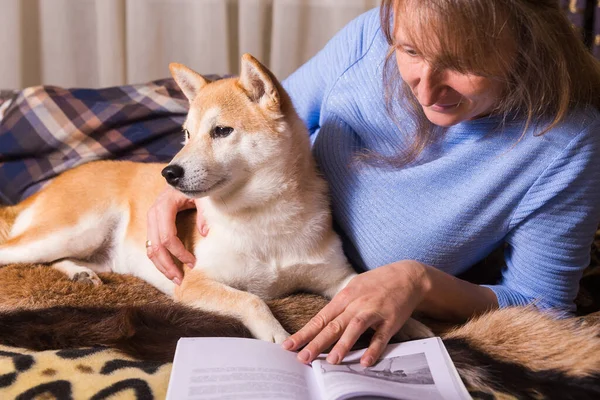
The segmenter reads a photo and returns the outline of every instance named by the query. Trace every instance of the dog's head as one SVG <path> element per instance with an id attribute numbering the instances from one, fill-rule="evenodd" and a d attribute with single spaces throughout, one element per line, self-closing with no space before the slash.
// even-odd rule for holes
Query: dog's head
<path id="1" fill-rule="evenodd" d="M 184 125 L 185 145 L 162 172 L 168 183 L 188 196 L 196 198 L 217 195 L 222 196 L 248 185 L 254 175 L 277 168 L 276 160 L 282 156 L 282 152 L 289 152 L 290 130 L 285 114 L 295 113 L 289 99 L 279 83 L 268 70 L 249 54 L 242 56 L 240 77 L 211 82 L 185 66 L 173 63 L 169 67 L 173 77 L 190 102 L 190 108 Z"/>

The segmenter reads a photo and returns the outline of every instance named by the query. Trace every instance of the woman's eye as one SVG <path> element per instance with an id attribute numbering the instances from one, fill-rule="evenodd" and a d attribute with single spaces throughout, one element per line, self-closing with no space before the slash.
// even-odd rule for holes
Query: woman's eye
<path id="1" fill-rule="evenodd" d="M 187 140 L 191 139 L 190 138 L 190 134 L 189 131 L 185 128 L 183 128 L 183 131 Z"/>
<path id="2" fill-rule="evenodd" d="M 405 48 L 407 47 L 403 48 L 405 53 L 410 56 L 413 57 L 417 56 L 418 55 L 417 51 L 411 48 Z"/>
<path id="3" fill-rule="evenodd" d="M 213 138 L 221 138 L 226 137 L 232 133 L 233 132 L 233 128 L 232 127 L 220 126 L 215 126 L 209 135 Z"/>

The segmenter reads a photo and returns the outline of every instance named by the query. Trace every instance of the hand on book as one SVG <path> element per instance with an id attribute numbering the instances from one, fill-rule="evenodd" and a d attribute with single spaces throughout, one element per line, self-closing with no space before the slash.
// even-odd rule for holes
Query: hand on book
<path id="1" fill-rule="evenodd" d="M 334 297 L 328 305 L 324 308 L 300 330 L 281 344 L 286 350 L 295 350 L 306 344 L 297 356 L 302 363 L 311 363 L 323 350 L 336 343 L 327 358 L 328 363 L 335 364 L 340 362 L 364 332 L 370 327 L 375 330 L 370 346 L 361 358 L 361 365 L 370 367 L 382 354 L 391 338 L 403 325 L 424 297 L 423 285 L 427 267 L 417 261 L 405 260 L 386 265 L 361 274 L 351 280 L 347 286 Z"/>

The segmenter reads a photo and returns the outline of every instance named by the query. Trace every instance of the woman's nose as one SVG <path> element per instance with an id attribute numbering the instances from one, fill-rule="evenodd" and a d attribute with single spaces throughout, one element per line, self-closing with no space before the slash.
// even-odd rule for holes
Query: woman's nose
<path id="1" fill-rule="evenodd" d="M 421 105 L 426 107 L 435 104 L 443 88 L 440 71 L 436 70 L 428 65 L 423 68 L 419 77 L 419 81 L 416 88 L 416 95 L 418 100 Z"/>

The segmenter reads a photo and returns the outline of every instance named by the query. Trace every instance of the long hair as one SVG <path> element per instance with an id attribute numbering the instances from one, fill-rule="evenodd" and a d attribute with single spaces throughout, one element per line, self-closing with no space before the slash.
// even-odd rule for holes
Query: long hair
<path id="1" fill-rule="evenodd" d="M 400 78 L 394 57 L 395 27 L 401 21 L 403 31 L 429 62 L 437 68 L 449 68 L 457 71 L 486 77 L 504 82 L 504 94 L 491 114 L 502 116 L 504 121 L 515 119 L 524 123 L 523 136 L 532 125 L 536 125 L 535 135 L 542 135 L 563 121 L 573 109 L 591 107 L 600 109 L 600 62 L 593 57 L 555 0 L 382 0 L 380 11 L 382 29 L 390 48 L 385 64 L 384 79 L 386 106 L 393 120 L 398 124 L 394 109 L 402 98 L 408 104 L 416 126 L 411 146 L 393 157 L 375 157 L 391 166 L 402 166 L 415 160 L 424 149 L 443 135 L 445 129 L 434 125 L 428 120 L 409 87 Z"/>

